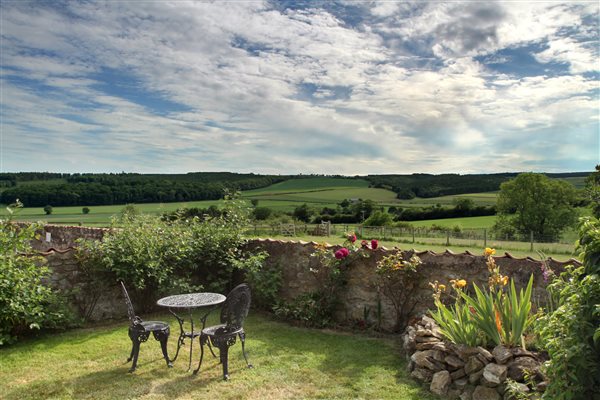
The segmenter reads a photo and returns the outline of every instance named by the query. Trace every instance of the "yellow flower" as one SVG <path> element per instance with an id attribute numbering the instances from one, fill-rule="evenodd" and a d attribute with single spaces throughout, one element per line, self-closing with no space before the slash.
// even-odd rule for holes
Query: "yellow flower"
<path id="1" fill-rule="evenodd" d="M 466 286 L 467 285 L 467 281 L 463 279 L 456 281 L 456 285 L 458 288 L 462 288 Z"/>
<path id="2" fill-rule="evenodd" d="M 500 279 L 502 285 L 505 286 L 508 284 L 508 276 L 502 276 Z"/>
<path id="3" fill-rule="evenodd" d="M 484 253 L 486 257 L 488 257 L 495 254 L 495 249 L 489 248 L 485 248 L 485 249 Z"/>
<path id="4" fill-rule="evenodd" d="M 438 287 L 440 291 L 444 291 L 446 290 L 446 286 L 442 284 L 441 283 Z"/>

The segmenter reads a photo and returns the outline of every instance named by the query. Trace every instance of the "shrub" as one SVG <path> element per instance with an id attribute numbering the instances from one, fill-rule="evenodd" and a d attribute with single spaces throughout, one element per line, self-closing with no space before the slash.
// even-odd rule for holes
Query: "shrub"
<path id="1" fill-rule="evenodd" d="M 394 253 L 381 259 L 377 264 L 376 271 L 378 275 L 378 289 L 393 305 L 396 315 L 396 322 L 395 330 L 400 331 L 404 330 L 408 322 L 408 318 L 414 310 L 419 300 L 415 295 L 418 290 L 421 283 L 420 274 L 416 271 L 421 263 L 419 256 L 413 255 L 406 261 L 403 257 L 402 252 L 399 250 Z"/>
<path id="2" fill-rule="evenodd" d="M 52 214 L 53 210 L 53 207 L 51 205 L 47 205 L 43 208 L 43 212 L 44 211 L 46 215 L 48 215 Z"/>
<path id="3" fill-rule="evenodd" d="M 90 210 L 88 207 L 83 207 L 82 209 L 82 213 L 85 214 L 89 214 Z"/>
<path id="4" fill-rule="evenodd" d="M 36 238 L 36 231 L 39 227 L 36 223 L 28 226 L 16 226 L 10 219 L 0 220 L 0 345 L 8 344 L 14 342 L 18 337 L 43 328 L 55 328 L 68 327 L 72 325 L 72 317 L 67 308 L 59 300 L 51 288 L 43 284 L 43 280 L 50 274 L 47 267 L 38 265 L 44 260 L 40 257 L 32 256 L 30 241 Z M 20 208 L 23 204 L 17 203 L 7 208 L 10 216 L 16 208 Z"/>
<path id="5" fill-rule="evenodd" d="M 565 272 L 551 282 L 547 289 L 558 300 L 555 310 L 541 317 L 538 324 L 538 333 L 551 359 L 546 364 L 546 373 L 550 381 L 543 398 L 563 400 L 584 398 L 595 399 L 600 391 L 600 222 L 594 218 L 581 220 L 579 245 L 583 267 L 567 267 Z"/>
<path id="6" fill-rule="evenodd" d="M 187 292 L 204 288 L 209 291 L 225 293 L 231 288 L 234 271 L 249 267 L 256 268 L 255 264 L 261 262 L 264 256 L 251 254 L 243 248 L 246 242 L 243 233 L 247 223 L 248 211 L 238 199 L 228 198 L 220 216 L 203 220 L 198 219 L 166 221 L 154 216 L 125 213 L 120 221 L 112 221 L 121 228 L 111 230 L 101 242 L 95 241 L 82 242 L 80 248 L 82 262 L 96 264 L 103 270 L 111 272 L 114 280 L 123 280 L 137 292 L 145 308 L 151 308 L 155 297 L 166 294 Z"/>

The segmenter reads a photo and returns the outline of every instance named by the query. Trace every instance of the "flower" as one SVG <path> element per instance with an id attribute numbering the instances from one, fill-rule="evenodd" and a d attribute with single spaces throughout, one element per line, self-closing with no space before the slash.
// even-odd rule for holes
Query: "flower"
<path id="1" fill-rule="evenodd" d="M 502 276 L 500 279 L 500 283 L 504 286 L 506 286 L 508 283 L 508 276 Z"/>
<path id="2" fill-rule="evenodd" d="M 487 257 L 494 255 L 496 253 L 495 249 L 489 248 L 485 248 L 484 255 Z"/>
<path id="3" fill-rule="evenodd" d="M 339 260 L 346 258 L 349 254 L 349 250 L 345 247 L 338 250 L 334 253 L 335 258 Z"/>
<path id="4" fill-rule="evenodd" d="M 366 248 L 368 247 L 368 242 L 366 240 L 362 240 L 361 243 L 361 247 Z"/>
<path id="5" fill-rule="evenodd" d="M 446 286 L 442 284 L 439 284 L 438 287 L 441 291 L 445 291 L 446 290 Z"/>
<path id="6" fill-rule="evenodd" d="M 500 313 L 496 308 L 494 308 L 495 314 L 495 322 L 498 333 L 502 334 L 502 324 L 501 320 Z"/>
<path id="7" fill-rule="evenodd" d="M 347 235 L 347 240 L 352 243 L 354 243 L 357 239 L 356 235 L 353 233 L 351 233 Z"/>
<path id="8" fill-rule="evenodd" d="M 469 312 L 470 310 L 471 314 L 476 315 L 477 313 L 477 312 L 473 306 L 469 306 Z"/>
<path id="9" fill-rule="evenodd" d="M 452 280 L 450 281 L 455 288 L 460 289 L 466 286 L 467 285 L 467 281 L 463 279 L 459 279 L 461 280 Z"/>
<path id="10" fill-rule="evenodd" d="M 371 247 L 373 250 L 377 249 L 378 245 L 378 241 L 376 239 L 372 239 L 374 240 L 371 240 Z"/>

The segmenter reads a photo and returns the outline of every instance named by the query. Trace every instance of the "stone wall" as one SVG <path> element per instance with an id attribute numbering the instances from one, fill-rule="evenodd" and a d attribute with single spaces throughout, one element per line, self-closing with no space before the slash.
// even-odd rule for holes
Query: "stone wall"
<path id="1" fill-rule="evenodd" d="M 82 238 L 100 240 L 108 230 L 100 228 L 57 226 L 47 225 L 33 246 L 46 260 L 53 273 L 51 279 L 53 285 L 73 294 L 77 303 L 87 305 L 84 274 L 77 262 L 73 249 L 76 245 L 76 240 Z M 377 261 L 390 252 L 381 248 L 371 252 L 371 257 L 361 259 L 349 265 L 347 272 L 348 282 L 342 295 L 343 307 L 339 310 L 337 316 L 340 321 L 363 319 L 365 307 L 370 311 L 371 318 L 375 318 L 375 311 L 380 300 L 382 308 L 382 328 L 392 329 L 395 322 L 395 315 L 390 302 L 378 294 L 375 269 Z M 317 287 L 317 282 L 310 269 L 318 260 L 310 256 L 314 251 L 316 243 L 290 242 L 257 239 L 251 242 L 252 246 L 260 247 L 269 253 L 267 264 L 271 266 L 281 266 L 283 273 L 283 284 L 280 295 L 283 300 L 290 300 Z M 417 315 L 432 307 L 431 289 L 427 283 L 435 280 L 446 282 L 451 279 L 463 279 L 483 285 L 487 282 L 487 270 L 484 257 L 469 253 L 455 254 L 451 252 L 437 253 L 427 251 L 418 254 L 424 263 L 418 268 L 422 275 L 422 283 L 416 295 L 420 301 L 415 313 Z M 532 272 L 534 275 L 534 301 L 543 301 L 545 294 L 540 262 L 529 258 L 514 258 L 509 253 L 495 258 L 503 273 L 515 278 L 518 286 L 524 286 Z M 114 317 L 121 317 L 126 314 L 124 305 L 117 287 L 107 289 L 98 300 L 92 319 L 102 319 Z M 549 258 L 549 263 L 552 268 L 560 271 L 566 264 L 579 263 L 575 260 L 562 263 Z M 333 251 L 338 246 L 331 246 Z"/>

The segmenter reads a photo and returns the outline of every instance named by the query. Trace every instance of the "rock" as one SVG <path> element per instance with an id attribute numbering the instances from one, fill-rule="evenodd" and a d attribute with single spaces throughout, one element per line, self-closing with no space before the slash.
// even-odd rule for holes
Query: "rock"
<path id="1" fill-rule="evenodd" d="M 514 383 L 513 385 L 514 389 L 513 393 L 517 395 L 515 396 L 516 395 L 511 394 L 511 391 L 506 390 L 503 397 L 504 400 L 517 400 L 517 399 L 525 397 L 523 395 L 527 395 L 530 391 L 529 387 L 526 385 L 522 383 Z M 518 394 L 520 394 L 523 396 L 519 396 Z"/>
<path id="2" fill-rule="evenodd" d="M 407 364 L 407 371 L 410 372 L 413 370 L 414 370 L 416 364 L 414 363 L 415 362 L 409 359 L 408 363 Z"/>
<path id="3" fill-rule="evenodd" d="M 512 354 L 516 357 L 524 356 L 528 356 L 536 359 L 535 354 L 520 347 L 516 347 L 516 348 L 511 349 Z"/>
<path id="4" fill-rule="evenodd" d="M 440 343 L 434 343 L 432 349 L 435 350 L 446 352 L 450 352 L 451 350 L 447 348 L 447 346 L 442 342 L 438 342 Z"/>
<path id="5" fill-rule="evenodd" d="M 443 339 L 444 337 L 439 328 L 435 327 L 431 329 L 431 333 L 433 337 L 435 337 L 439 339 Z"/>
<path id="6" fill-rule="evenodd" d="M 445 397 L 447 399 L 452 400 L 456 400 L 460 398 L 461 391 L 457 389 L 449 389 Z"/>
<path id="7" fill-rule="evenodd" d="M 488 361 L 492 361 L 493 359 L 493 355 L 486 349 L 480 346 L 478 346 L 477 349 L 480 355 L 481 355 Z"/>
<path id="8" fill-rule="evenodd" d="M 493 349 L 492 354 L 494 358 L 498 364 L 505 364 L 512 359 L 512 352 L 507 348 L 501 345 L 498 345 Z"/>
<path id="9" fill-rule="evenodd" d="M 463 345 L 454 345 L 453 348 L 454 351 L 460 358 L 466 362 L 470 357 L 479 353 L 479 351 L 475 348 Z"/>
<path id="10" fill-rule="evenodd" d="M 430 387 L 430 391 L 440 396 L 444 396 L 447 392 L 451 381 L 450 372 L 443 370 L 438 372 L 433 375 Z"/>
<path id="11" fill-rule="evenodd" d="M 453 355 L 449 355 L 444 358 L 444 362 L 450 366 L 454 368 L 460 368 L 464 367 L 465 363 L 464 361 L 463 361 L 459 358 Z"/>
<path id="12" fill-rule="evenodd" d="M 407 353 L 412 353 L 415 349 L 416 328 L 409 326 L 406 331 L 406 333 L 403 338 L 403 347 Z"/>
<path id="13" fill-rule="evenodd" d="M 474 387 L 472 386 L 467 386 L 462 392 L 460 396 L 458 397 L 462 400 L 472 400 L 472 395 L 474 391 Z"/>
<path id="14" fill-rule="evenodd" d="M 442 351 L 432 350 L 431 357 L 435 360 L 440 362 L 444 362 L 445 360 L 445 355 Z"/>
<path id="15" fill-rule="evenodd" d="M 474 385 L 478 383 L 480 380 L 483 374 L 483 370 L 480 370 L 480 371 L 473 373 L 469 375 L 469 383 Z"/>
<path id="16" fill-rule="evenodd" d="M 427 369 L 416 367 L 411 373 L 411 377 L 422 382 L 429 382 L 432 380 L 433 372 Z"/>
<path id="17" fill-rule="evenodd" d="M 477 355 L 472 355 L 468 360 L 464 367 L 465 371 L 465 373 L 469 375 L 475 372 L 476 372 L 484 367 L 484 364 L 475 356 Z"/>
<path id="18" fill-rule="evenodd" d="M 411 357 L 411 360 L 416 363 L 416 365 L 423 368 L 427 368 L 431 370 L 433 370 L 436 368 L 434 364 L 430 361 L 428 357 L 430 356 L 432 351 L 430 350 L 427 350 L 423 351 L 418 351 L 414 353 Z"/>
<path id="19" fill-rule="evenodd" d="M 419 333 L 417 330 L 417 335 L 415 339 L 417 343 L 437 343 L 441 341 L 437 338 L 430 336 L 418 336 L 418 332 Z"/>
<path id="20" fill-rule="evenodd" d="M 452 379 L 455 380 L 466 376 L 466 374 L 464 370 L 464 368 L 461 368 L 455 371 L 450 374 Z"/>
<path id="21" fill-rule="evenodd" d="M 536 391 L 539 392 L 545 392 L 546 388 L 547 388 L 548 382 L 546 381 L 542 381 L 536 385 Z"/>
<path id="22" fill-rule="evenodd" d="M 461 389 L 465 388 L 468 384 L 469 383 L 467 378 L 463 378 L 455 380 L 453 382 L 456 388 Z"/>
<path id="23" fill-rule="evenodd" d="M 431 336 L 431 330 L 423 328 L 424 327 L 418 326 L 417 325 L 416 336 L 419 337 L 426 337 Z"/>
<path id="24" fill-rule="evenodd" d="M 435 326 L 437 326 L 434 319 L 425 315 L 424 315 L 421 320 L 421 324 L 427 329 L 431 329 Z"/>
<path id="25" fill-rule="evenodd" d="M 477 386 L 474 391 L 472 395 L 472 400 L 501 400 L 501 397 L 495 389 L 486 387 L 484 386 Z"/>
<path id="26" fill-rule="evenodd" d="M 531 373 L 535 375 L 539 372 L 539 363 L 534 359 L 530 357 L 516 357 L 512 362 L 508 364 L 508 376 L 509 378 L 518 382 L 523 382 L 525 377 L 525 371 L 529 371 Z"/>
<path id="27" fill-rule="evenodd" d="M 483 371 L 483 376 L 484 380 L 490 383 L 498 385 L 498 384 L 502 383 L 506 380 L 507 372 L 507 365 L 501 365 L 493 363 L 489 363 L 491 364 L 486 365 Z"/>
<path id="28" fill-rule="evenodd" d="M 432 342 L 430 343 L 416 343 L 416 346 L 415 344 L 414 349 L 419 350 L 433 350 L 437 343 L 432 343 Z"/>

